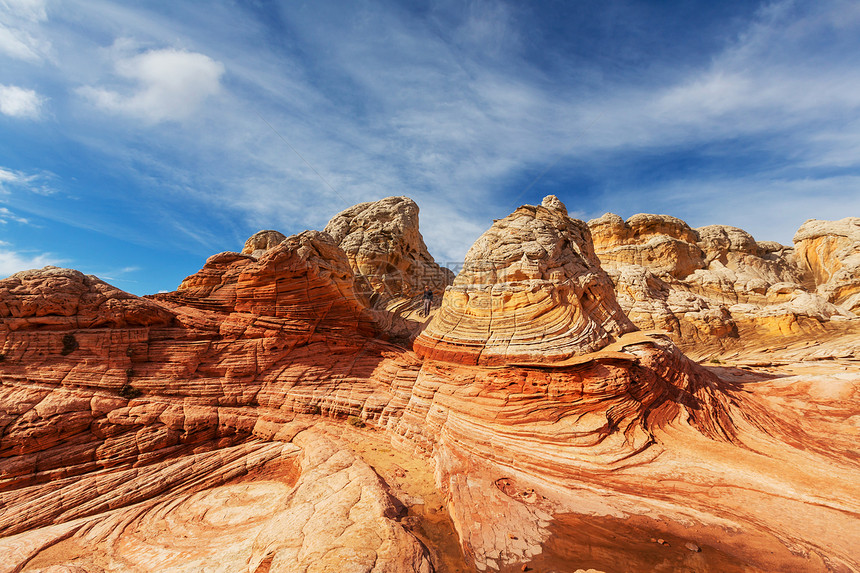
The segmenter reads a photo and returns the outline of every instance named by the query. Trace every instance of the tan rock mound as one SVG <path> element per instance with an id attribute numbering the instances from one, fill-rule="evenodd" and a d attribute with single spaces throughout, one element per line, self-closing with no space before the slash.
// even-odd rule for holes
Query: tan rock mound
<path id="1" fill-rule="evenodd" d="M 249 237 L 246 241 L 241 252 L 252 256 L 257 259 L 261 257 L 266 251 L 282 242 L 286 237 L 280 232 L 273 230 L 262 230 Z"/>
<path id="2" fill-rule="evenodd" d="M 600 258 L 601 263 L 606 267 L 616 267 L 620 265 L 639 265 L 647 268 L 656 274 L 680 278 L 687 276 L 695 270 L 703 267 L 702 251 L 696 244 L 697 238 L 696 233 L 680 219 L 664 215 L 651 215 L 643 214 L 635 215 L 626 222 L 615 214 L 609 213 L 588 223 L 593 238 L 595 250 Z"/>
<path id="3" fill-rule="evenodd" d="M 616 303 L 611 281 L 601 269 L 593 248 L 586 224 L 568 217 L 564 208 L 523 206 L 507 217 L 496 222 L 468 251 L 463 269 L 445 293 L 439 313 L 415 341 L 414 348 L 421 356 L 465 364 L 489 365 L 522 362 L 553 362 L 602 348 L 624 333 L 635 329 Z"/>
<path id="4" fill-rule="evenodd" d="M 430 254 L 419 231 L 418 206 L 409 197 L 389 197 L 378 201 L 358 204 L 336 215 L 330 220 L 324 229 L 346 253 L 350 264 L 357 277 L 357 290 L 377 305 L 384 305 L 393 299 L 418 297 L 426 286 L 430 286 L 438 298 L 454 277 L 451 271 L 438 265 Z"/>

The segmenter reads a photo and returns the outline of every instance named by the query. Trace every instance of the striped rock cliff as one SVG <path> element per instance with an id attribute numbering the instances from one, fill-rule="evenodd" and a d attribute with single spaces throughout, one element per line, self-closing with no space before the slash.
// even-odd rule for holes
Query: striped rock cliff
<path id="1" fill-rule="evenodd" d="M 216 254 L 175 292 L 141 299 L 71 270 L 47 268 L 0 281 L 0 571 L 100 573 L 104 571 L 387 572 L 565 570 L 851 571 L 859 568 L 860 513 L 856 421 L 860 398 L 857 363 L 848 357 L 827 360 L 829 370 L 761 371 L 702 366 L 688 359 L 662 334 L 637 331 L 615 311 L 614 290 L 598 269 L 586 225 L 568 218 L 562 206 L 547 200 L 546 206 L 520 208 L 476 245 L 475 254 L 497 241 L 509 255 L 477 287 L 506 292 L 533 284 L 519 307 L 541 309 L 527 316 L 568 327 L 530 330 L 486 319 L 485 326 L 533 340 L 543 350 L 500 354 L 506 362 L 480 359 L 476 351 L 432 354 L 432 344 L 398 345 L 388 341 L 380 311 L 370 312 L 352 288 L 346 255 L 327 234 L 307 232 L 243 253 Z M 445 331 L 451 339 L 476 341 L 474 321 L 465 318 Z M 447 297 L 426 331 L 436 332 L 457 299 Z M 472 295 L 464 275 L 448 292 Z M 530 241 L 504 243 L 503 229 Z"/>
<path id="2" fill-rule="evenodd" d="M 837 223 L 809 222 L 798 232 L 795 249 L 773 242 L 757 242 L 747 232 L 734 227 L 714 225 L 693 229 L 679 219 L 664 215 L 638 214 L 625 221 L 612 213 L 589 222 L 597 256 L 615 284 L 619 303 L 638 327 L 668 330 L 685 349 L 711 353 L 723 347 L 732 348 L 745 337 L 806 336 L 823 332 L 831 321 L 855 319 L 853 297 L 856 287 L 856 259 L 860 254 L 854 225 L 847 219 Z"/>

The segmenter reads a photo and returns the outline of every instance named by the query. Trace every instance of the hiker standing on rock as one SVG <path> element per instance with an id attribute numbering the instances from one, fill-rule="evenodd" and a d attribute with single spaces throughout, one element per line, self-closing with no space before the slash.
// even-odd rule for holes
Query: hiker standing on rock
<path id="1" fill-rule="evenodd" d="M 423 316 L 426 317 L 429 315 L 430 310 L 433 300 L 433 293 L 429 286 L 425 286 L 423 294 Z"/>

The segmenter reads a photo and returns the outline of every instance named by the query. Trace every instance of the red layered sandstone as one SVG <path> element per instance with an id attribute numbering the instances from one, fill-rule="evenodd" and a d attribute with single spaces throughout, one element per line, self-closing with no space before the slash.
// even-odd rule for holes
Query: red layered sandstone
<path id="1" fill-rule="evenodd" d="M 689 360 L 664 336 L 637 332 L 618 309 L 611 283 L 599 268 L 588 227 L 569 218 L 561 205 L 549 199 L 543 207 L 526 206 L 496 224 L 472 249 L 472 260 L 493 263 L 480 278 L 468 267 L 446 294 L 440 311 L 411 349 L 384 341 L 387 320 L 355 294 L 348 257 L 327 234 L 310 232 L 254 242 L 249 253 L 216 254 L 175 292 L 142 300 L 75 271 L 54 269 L 21 273 L 0 282 L 0 536 L 0 571 L 98 571 L 110 570 L 301 572 L 345 569 L 372 572 L 454 570 L 465 565 L 442 551 L 451 526 L 471 567 L 481 570 L 558 567 L 651 570 L 661 562 L 701 571 L 848 571 L 860 568 L 855 549 L 860 539 L 855 420 L 860 400 L 856 364 L 845 358 L 827 361 L 835 369 L 823 374 L 757 374 L 735 368 L 707 369 Z M 611 524 L 614 538 L 571 554 L 557 541 L 582 539 L 584 530 Z M 848 329 L 837 345 L 858 333 Z M 653 554 L 651 566 L 637 556 Z"/>

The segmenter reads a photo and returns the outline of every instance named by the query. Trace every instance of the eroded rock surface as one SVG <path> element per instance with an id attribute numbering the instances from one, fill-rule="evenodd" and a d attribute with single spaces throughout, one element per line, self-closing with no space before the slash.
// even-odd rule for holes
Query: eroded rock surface
<path id="1" fill-rule="evenodd" d="M 677 546 L 685 551 L 683 565 L 698 571 L 850 571 L 860 568 L 860 494 L 856 420 L 860 402 L 860 332 L 852 321 L 841 322 L 844 332 L 819 349 L 796 342 L 780 351 L 812 364 L 825 357 L 832 370 L 819 374 L 702 366 L 688 359 L 664 335 L 636 331 L 618 310 L 612 285 L 597 265 L 588 228 L 551 200 L 541 207 L 526 206 L 494 225 L 470 252 L 471 260 L 493 264 L 465 270 L 446 294 L 444 305 L 412 350 L 382 340 L 385 328 L 355 293 L 347 256 L 328 234 L 309 232 L 282 240 L 259 254 L 221 253 L 173 293 L 140 299 L 77 272 L 49 268 L 0 280 L 0 571 L 67 571 L 95 573 L 114 570 L 300 572 L 510 571 L 532 563 L 550 571 L 561 539 L 582 541 L 589 557 L 563 563 L 568 570 L 610 570 L 625 562 L 634 571 L 645 545 L 652 554 Z M 433 532 L 418 526 L 436 511 L 448 518 L 469 569 L 439 555 Z M 406 492 L 401 482 L 418 466 L 381 463 L 395 452 L 430 466 L 439 496 Z M 606 532 L 605 523 L 621 523 L 615 541 L 583 538 L 589 525 Z M 661 219 L 640 227 L 667 230 L 685 237 L 675 221 Z M 389 443 L 393 452 L 369 452 L 367 444 Z M 676 244 L 677 270 L 690 250 Z M 410 507 L 439 503 L 418 513 Z"/>
<path id="2" fill-rule="evenodd" d="M 241 252 L 248 255 L 258 258 L 264 254 L 268 250 L 276 246 L 286 239 L 287 237 L 275 230 L 262 230 L 249 237 L 246 241 Z"/>
<path id="3" fill-rule="evenodd" d="M 800 265 L 807 269 L 814 279 L 817 291 L 829 301 L 860 314 L 860 218 L 850 217 L 836 221 L 809 220 L 800 227 L 794 238 L 797 259 Z"/>

